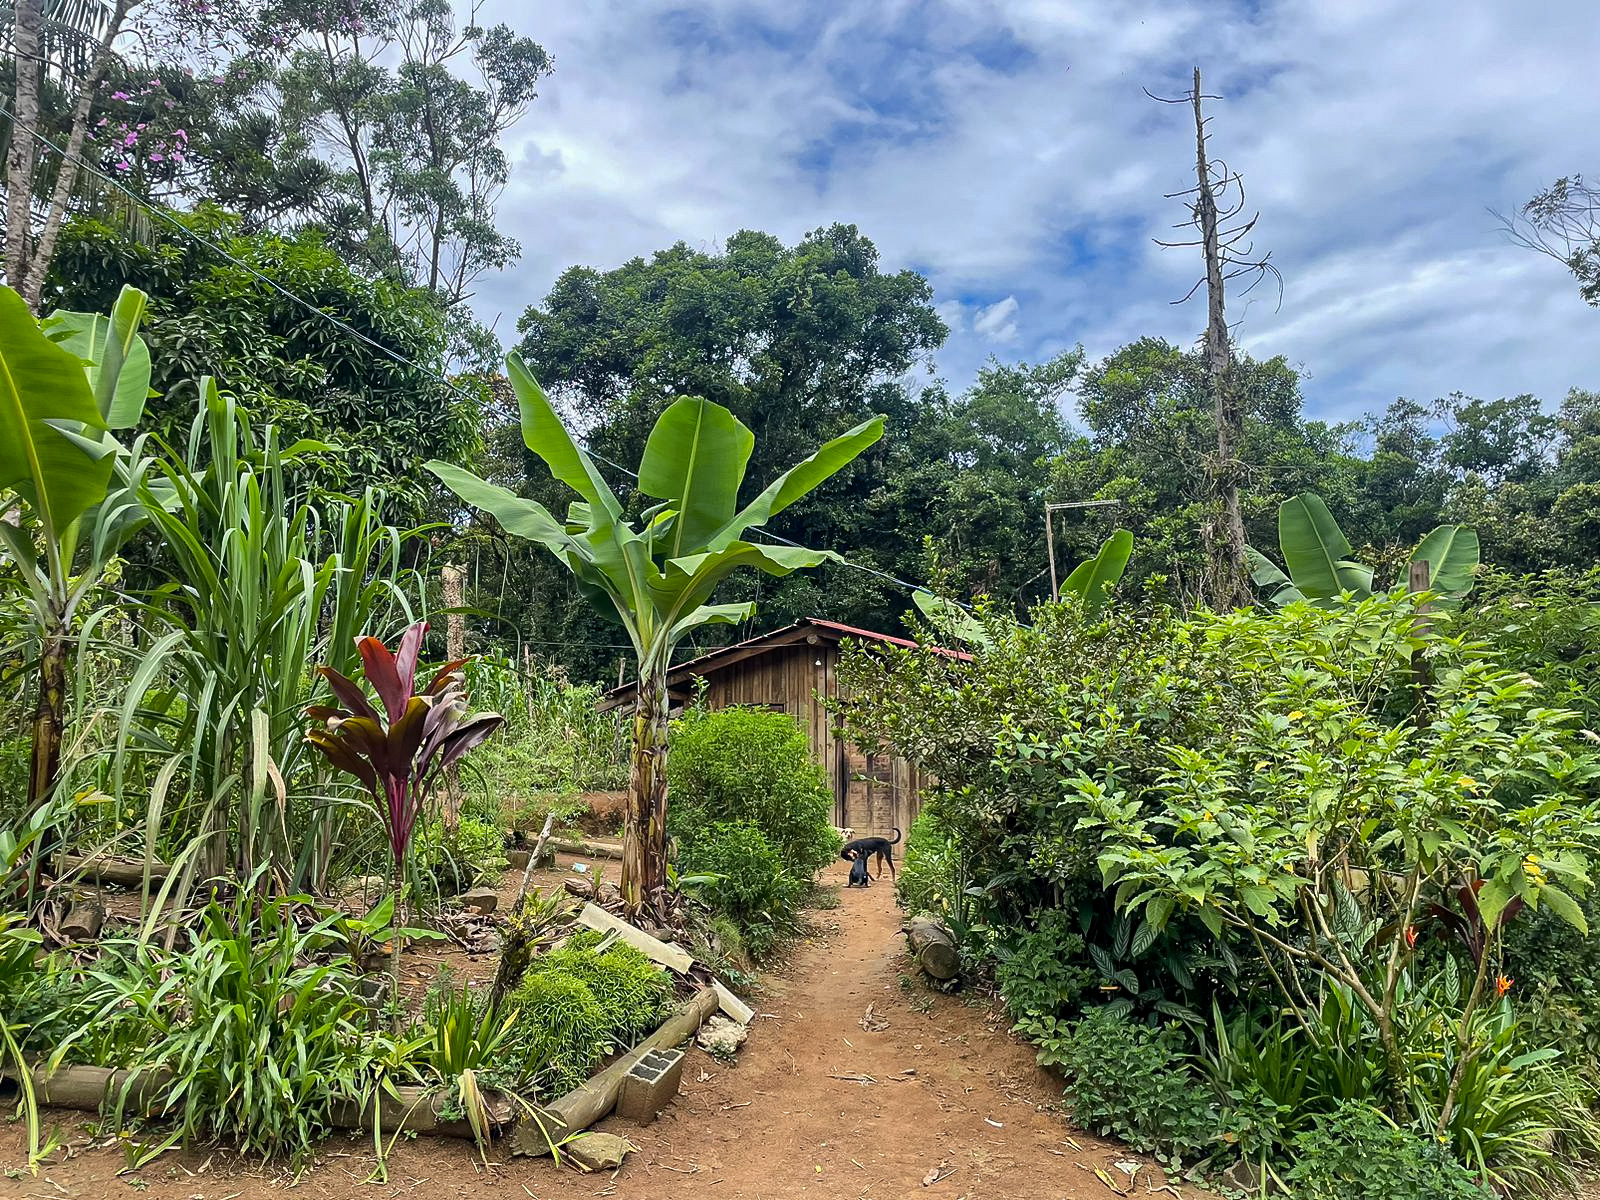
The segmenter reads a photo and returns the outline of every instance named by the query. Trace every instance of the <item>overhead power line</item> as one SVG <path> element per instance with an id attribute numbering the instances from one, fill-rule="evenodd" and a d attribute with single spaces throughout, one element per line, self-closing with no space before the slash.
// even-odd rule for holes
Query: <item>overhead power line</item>
<path id="1" fill-rule="evenodd" d="M 471 393 L 443 375 L 405 356 L 291 290 L 250 264 L 239 259 L 217 243 L 192 229 L 167 208 L 155 205 L 81 155 L 69 155 L 63 147 L 37 129 L 30 132 L 38 142 L 64 160 L 73 159 L 79 166 L 123 194 L 136 205 L 168 224 L 185 237 L 215 254 L 306 311 L 408 370 L 430 377 L 466 400 L 474 399 Z M 909 582 L 879 569 L 839 556 L 841 564 L 913 592 L 934 593 L 925 585 Z M 602 455 L 585 444 L 584 449 L 591 458 L 637 481 L 637 472 Z M 809 549 L 797 542 L 762 528 L 760 535 L 791 547 Z M 0 111 L 16 126 L 15 116 L 4 102 L 0 102 Z"/>

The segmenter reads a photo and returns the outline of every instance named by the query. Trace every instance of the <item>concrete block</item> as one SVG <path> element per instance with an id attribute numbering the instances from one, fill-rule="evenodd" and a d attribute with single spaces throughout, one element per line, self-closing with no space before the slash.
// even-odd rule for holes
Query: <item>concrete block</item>
<path id="1" fill-rule="evenodd" d="M 623 1078 L 616 1110 L 622 1116 L 639 1124 L 649 1124 L 678 1093 L 684 1063 L 684 1053 L 680 1050 L 652 1050 L 643 1054 Z"/>

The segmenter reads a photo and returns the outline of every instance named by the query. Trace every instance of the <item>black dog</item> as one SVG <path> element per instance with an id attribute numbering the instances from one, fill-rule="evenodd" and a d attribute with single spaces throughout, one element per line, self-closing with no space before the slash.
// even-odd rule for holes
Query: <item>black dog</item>
<path id="1" fill-rule="evenodd" d="M 842 848 L 840 857 L 849 861 L 864 864 L 875 855 L 880 859 L 880 878 L 883 864 L 887 864 L 891 877 L 895 876 L 892 846 L 899 843 L 901 839 L 901 831 L 897 826 L 894 830 L 894 839 L 887 839 L 880 836 L 858 838 L 848 843 Z M 852 878 L 855 871 L 852 867 Z"/>
<path id="2" fill-rule="evenodd" d="M 867 870 L 867 861 L 865 855 L 851 860 L 852 864 L 849 874 L 849 880 L 846 886 L 852 888 L 856 887 L 865 888 L 870 885 L 871 877 Z"/>

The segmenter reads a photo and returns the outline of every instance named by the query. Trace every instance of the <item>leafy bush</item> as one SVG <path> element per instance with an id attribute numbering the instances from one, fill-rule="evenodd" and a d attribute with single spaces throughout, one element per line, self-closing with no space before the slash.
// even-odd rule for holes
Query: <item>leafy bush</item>
<path id="1" fill-rule="evenodd" d="M 1065 1097 L 1077 1124 L 1101 1135 L 1118 1137 L 1137 1151 L 1154 1152 L 1169 1158 L 1201 1157 L 1215 1149 L 1224 1128 L 1213 1096 L 1188 1071 L 1181 1049 L 1182 1035 L 1173 1029 L 1154 1029 L 1100 1008 L 1072 1026 L 1046 1020 L 1029 1030 L 1040 1040 L 1039 1057 L 1042 1064 L 1060 1066 L 1066 1077 Z"/>
<path id="2" fill-rule="evenodd" d="M 1488 1200 L 1493 1194 L 1477 1184 L 1468 1170 L 1419 1135 L 1396 1126 L 1368 1104 L 1353 1101 L 1340 1105 L 1333 1113 L 1314 1117 L 1311 1128 L 1296 1137 L 1291 1145 L 1295 1161 L 1284 1177 L 1299 1200 Z"/>
<path id="3" fill-rule="evenodd" d="M 930 802 L 923 807 L 907 832 L 903 858 L 895 881 L 896 898 L 901 907 L 909 914 L 926 913 L 947 916 L 957 900 L 960 867 L 957 842 L 940 818 L 936 805 Z"/>
<path id="4" fill-rule="evenodd" d="M 1003 952 L 996 970 L 997 980 L 1009 1011 L 1016 1019 L 1067 1016 L 1075 1013 L 1084 994 L 1092 992 L 1099 980 L 1095 971 L 1086 964 L 1084 938 L 1075 930 L 1072 915 L 1058 909 L 1041 914 L 1035 929 L 1022 935 L 1011 950 Z"/>
<path id="5" fill-rule="evenodd" d="M 681 873 L 713 876 L 704 891 L 713 906 L 734 922 L 751 957 L 759 961 L 796 930 L 804 885 L 787 871 L 780 853 L 754 824 L 743 822 L 717 822 L 703 828 L 695 840 L 687 844 L 680 853 Z"/>
<path id="6" fill-rule="evenodd" d="M 613 944 L 598 954 L 576 936 L 568 946 L 550 952 L 534 960 L 532 970 L 537 973 L 560 973 L 584 982 L 600 1005 L 606 1020 L 608 1034 L 623 1042 L 630 1042 L 657 1026 L 670 1000 L 672 989 L 670 980 L 646 955 L 626 944 Z"/>
<path id="7" fill-rule="evenodd" d="M 447 830 L 442 821 L 432 817 L 422 824 L 413 848 L 413 869 L 424 896 L 453 897 L 482 882 L 493 882 L 505 867 L 504 834 L 499 826 L 462 813 L 454 830 Z"/>
<path id="8" fill-rule="evenodd" d="M 611 1045 L 607 1032 L 608 1022 L 604 1009 L 585 982 L 564 973 L 530 971 L 511 995 L 510 1004 L 519 1014 L 510 1042 L 520 1078 L 533 1082 L 550 1095 L 560 1095 L 582 1084 Z"/>
<path id="9" fill-rule="evenodd" d="M 778 852 L 786 869 L 798 878 L 809 878 L 832 861 L 842 845 L 832 822 L 833 798 L 820 765 L 813 761 L 805 733 L 793 718 L 783 713 L 738 707 L 710 711 L 695 707 L 673 728 L 667 775 L 672 799 L 668 821 L 684 852 L 723 822 L 750 822 Z"/>

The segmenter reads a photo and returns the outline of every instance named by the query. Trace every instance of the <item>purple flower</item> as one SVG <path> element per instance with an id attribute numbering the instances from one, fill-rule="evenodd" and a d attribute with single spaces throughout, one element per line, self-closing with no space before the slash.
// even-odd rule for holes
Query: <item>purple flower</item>
<path id="1" fill-rule="evenodd" d="M 126 159 L 120 160 L 115 164 L 117 170 L 124 172 L 131 170 L 132 164 Z"/>
<path id="2" fill-rule="evenodd" d="M 131 99 L 128 93 L 121 91 L 117 91 L 112 94 L 112 100 L 125 101 Z"/>
<path id="3" fill-rule="evenodd" d="M 136 133 L 129 133 L 125 138 L 123 144 L 126 146 L 132 146 L 138 141 Z"/>
<path id="4" fill-rule="evenodd" d="M 186 143 L 187 141 L 187 135 L 185 129 L 180 128 L 173 131 L 173 136 Z"/>
<path id="5" fill-rule="evenodd" d="M 163 155 L 159 153 L 152 153 L 149 157 L 149 161 L 153 163 L 158 163 L 163 161 Z"/>

